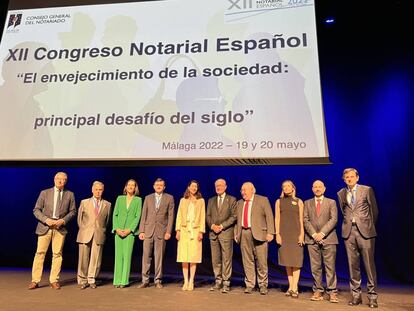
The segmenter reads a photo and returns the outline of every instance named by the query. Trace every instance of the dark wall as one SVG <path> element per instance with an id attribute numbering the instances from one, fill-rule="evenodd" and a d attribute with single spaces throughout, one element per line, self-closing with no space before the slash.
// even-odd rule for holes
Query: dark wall
<path id="1" fill-rule="evenodd" d="M 344 167 L 357 167 L 361 176 L 360 183 L 372 186 L 375 190 L 379 207 L 378 233 L 376 255 L 379 278 L 384 281 L 414 284 L 414 257 L 410 250 L 414 244 L 414 236 L 411 226 L 414 215 L 410 193 L 412 189 L 411 175 L 413 171 L 413 138 L 414 128 L 412 118 L 414 111 L 412 51 L 407 47 L 412 37 L 412 19 L 408 18 L 408 1 L 387 1 L 388 5 L 375 8 L 351 5 L 334 1 L 317 1 L 319 46 L 323 99 L 331 165 L 295 166 L 186 167 L 101 167 L 96 163 L 90 163 L 89 167 L 74 164 L 68 167 L 51 167 L 44 163 L 39 167 L 10 166 L 4 163 L 0 169 L 0 195 L 1 201 L 0 233 L 2 244 L 0 251 L 0 266 L 30 267 L 36 247 L 36 238 L 34 232 L 36 222 L 31 212 L 40 190 L 52 186 L 54 173 L 63 169 L 69 176 L 68 188 L 74 191 L 78 201 L 89 196 L 91 183 L 95 180 L 102 180 L 106 186 L 105 196 L 113 203 L 122 190 L 125 181 L 129 178 L 137 178 L 143 195 L 150 194 L 155 177 L 163 177 L 167 182 L 167 191 L 175 196 L 177 204 L 190 178 L 200 180 L 202 192 L 206 198 L 214 194 L 213 181 L 220 176 L 228 180 L 228 192 L 240 197 L 239 190 L 242 183 L 249 180 L 255 184 L 258 194 L 267 195 L 273 204 L 280 193 L 281 182 L 285 179 L 293 179 L 298 189 L 298 196 L 303 199 L 311 198 L 311 185 L 314 179 L 322 179 L 327 185 L 327 197 L 336 198 L 336 193 L 343 185 L 341 178 Z M 64 268 L 74 268 L 77 262 L 76 227 L 72 222 L 64 251 Z M 175 263 L 176 241 L 170 241 L 167 248 L 167 273 L 179 273 L 180 267 Z M 341 240 L 337 263 L 339 277 L 348 278 L 348 271 L 345 251 Z M 103 270 L 113 271 L 113 239 L 111 235 L 105 248 Z M 271 275 L 280 277 L 282 269 L 277 266 L 276 245 L 272 243 L 269 252 Z M 198 273 L 212 274 L 209 258 L 210 254 L 207 240 L 205 240 L 203 262 Z M 141 243 L 137 243 L 134 253 L 133 272 L 140 271 Z M 242 273 L 238 246 L 235 248 L 235 275 Z M 336 23 L 328 26 L 322 21 L 330 15 L 336 16 Z M 309 263 L 306 259 L 304 276 L 309 278 Z"/>

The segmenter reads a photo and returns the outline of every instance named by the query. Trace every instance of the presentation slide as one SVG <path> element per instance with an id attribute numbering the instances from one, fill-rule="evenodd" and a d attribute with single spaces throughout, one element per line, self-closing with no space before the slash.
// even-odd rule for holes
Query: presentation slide
<path id="1" fill-rule="evenodd" d="M 0 47 L 0 161 L 97 160 L 232 160 L 267 159 L 275 162 L 290 160 L 298 163 L 311 159 L 319 162 L 329 162 L 320 85 L 314 0 L 166 0 L 9 10 Z"/>

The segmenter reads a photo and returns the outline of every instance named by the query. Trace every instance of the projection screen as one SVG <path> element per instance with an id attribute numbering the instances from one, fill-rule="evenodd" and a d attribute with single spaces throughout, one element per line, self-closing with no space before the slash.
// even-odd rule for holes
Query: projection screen
<path id="1" fill-rule="evenodd" d="M 108 3 L 104 1 L 46 1 L 11 1 L 3 33 L 0 50 L 0 128 L 0 161 L 108 160 L 161 161 L 224 161 L 230 163 L 329 163 L 320 86 L 314 0 L 175 0 Z"/>

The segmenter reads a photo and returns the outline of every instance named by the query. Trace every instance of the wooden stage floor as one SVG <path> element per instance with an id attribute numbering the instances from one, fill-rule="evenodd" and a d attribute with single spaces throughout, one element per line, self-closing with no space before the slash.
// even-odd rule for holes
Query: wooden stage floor
<path id="1" fill-rule="evenodd" d="M 80 290 L 77 286 L 74 271 L 66 271 L 61 274 L 62 289 L 57 291 L 51 289 L 48 285 L 48 271 L 45 271 L 40 288 L 30 291 L 26 289 L 30 279 L 31 273 L 29 269 L 8 269 L 2 268 L 0 272 L 0 311 L 39 310 L 46 311 L 55 310 L 147 310 L 156 311 L 160 310 L 177 311 L 195 310 L 256 311 L 276 310 L 281 311 L 287 310 L 314 311 L 349 311 L 368 310 L 366 295 L 363 296 L 364 304 L 357 307 L 351 307 L 347 305 L 349 294 L 347 284 L 341 284 L 339 296 L 340 300 L 339 304 L 333 304 L 327 301 L 313 302 L 309 300 L 311 293 L 310 284 L 302 284 L 299 300 L 285 297 L 283 292 L 285 283 L 271 283 L 268 296 L 263 296 L 256 292 L 250 295 L 244 294 L 240 279 L 228 294 L 209 291 L 211 278 L 196 277 L 196 287 L 193 292 L 182 292 L 181 287 L 181 279 L 169 276 L 166 280 L 163 289 L 157 289 L 152 286 L 144 289 L 138 289 L 138 274 L 132 277 L 133 282 L 129 288 L 117 289 L 112 286 L 111 273 L 103 273 L 99 288 Z M 381 285 L 379 289 L 379 310 L 406 311 L 414 311 L 414 287 L 393 285 L 389 286 Z"/>

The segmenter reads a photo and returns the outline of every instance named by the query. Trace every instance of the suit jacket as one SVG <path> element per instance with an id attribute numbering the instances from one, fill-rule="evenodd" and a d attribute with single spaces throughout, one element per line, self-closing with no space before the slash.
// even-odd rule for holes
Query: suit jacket
<path id="1" fill-rule="evenodd" d="M 346 239 L 350 235 L 352 224 L 352 218 L 354 218 L 357 226 L 361 234 L 364 238 L 371 238 L 377 236 L 375 225 L 378 215 L 378 209 L 373 189 L 371 187 L 362 185 L 357 185 L 355 203 L 353 204 L 348 204 L 347 199 L 347 188 L 341 189 L 338 193 L 339 206 L 343 215 L 342 233 L 342 237 Z"/>
<path id="2" fill-rule="evenodd" d="M 210 230 L 209 234 L 209 238 L 213 240 L 217 239 L 217 238 L 225 240 L 232 240 L 234 237 L 234 227 L 237 220 L 236 207 L 237 205 L 236 198 L 230 195 L 226 194 L 223 201 L 222 206 L 218 210 L 217 200 L 218 202 L 218 196 L 215 196 L 209 199 L 207 207 L 207 213 L 206 218 L 208 227 Z M 223 226 L 222 230 L 218 235 L 210 228 L 214 224 Z"/>
<path id="3" fill-rule="evenodd" d="M 33 213 L 36 218 L 38 222 L 35 233 L 39 235 L 43 235 L 47 233 L 50 227 L 46 225 L 46 220 L 53 217 L 54 199 L 54 187 L 47 189 L 41 191 L 34 208 Z M 74 194 L 71 191 L 64 189 L 62 193 L 62 198 L 61 203 L 59 207 L 57 207 L 58 213 L 58 218 L 65 220 L 65 225 L 61 226 L 58 230 L 63 234 L 67 234 L 67 229 L 65 227 L 76 214 L 76 206 Z"/>
<path id="4" fill-rule="evenodd" d="M 141 215 L 142 203 L 142 198 L 135 196 L 132 200 L 128 209 L 127 208 L 126 195 L 121 195 L 117 197 L 117 198 L 113 214 L 113 227 L 112 232 L 115 233 L 116 229 L 123 229 L 121 230 L 127 229 L 131 230 L 133 235 L 138 235 L 138 226 L 140 219 Z"/>
<path id="5" fill-rule="evenodd" d="M 97 218 L 95 215 L 95 202 L 92 196 L 92 198 L 82 200 L 79 208 L 78 213 L 77 221 L 79 228 L 76 241 L 79 243 L 89 243 L 94 236 L 96 244 L 104 244 L 106 236 L 106 228 L 108 224 L 110 216 L 111 203 L 105 200 L 101 200 L 101 207 Z"/>
<path id="6" fill-rule="evenodd" d="M 336 226 L 338 218 L 337 206 L 335 201 L 326 197 L 324 197 L 321 203 L 321 208 L 319 217 L 317 216 L 316 209 L 315 198 L 309 199 L 304 202 L 304 225 L 306 234 L 305 235 L 305 244 L 314 244 L 316 243 L 312 237 L 312 236 L 315 233 L 321 232 L 325 234 L 324 240 L 324 244 L 338 244 L 338 240 L 336 232 Z"/>
<path id="7" fill-rule="evenodd" d="M 255 240 L 262 241 L 266 241 L 266 235 L 269 234 L 275 235 L 275 228 L 273 214 L 271 206 L 269 201 L 267 197 L 255 194 L 251 211 L 251 228 L 252 234 Z M 237 241 L 239 244 L 241 236 L 244 200 L 242 199 L 237 202 L 237 218 L 236 235 Z"/>
<path id="8" fill-rule="evenodd" d="M 165 233 L 171 233 L 173 225 L 174 217 L 174 199 L 172 195 L 165 193 L 162 194 L 161 199 L 158 210 L 156 208 L 156 204 L 155 193 L 146 196 L 144 201 L 141 220 L 139 228 L 139 233 L 145 233 L 145 238 L 151 238 L 155 234 L 156 237 L 160 239 L 164 238 Z"/>
<path id="9" fill-rule="evenodd" d="M 205 233 L 205 202 L 203 198 L 201 198 L 196 200 L 194 216 L 195 216 L 193 225 L 193 229 L 197 229 L 198 232 Z M 190 203 L 190 199 L 181 198 L 177 214 L 176 223 L 176 231 L 182 229 L 182 227 L 187 228 L 187 219 L 188 207 Z"/>

